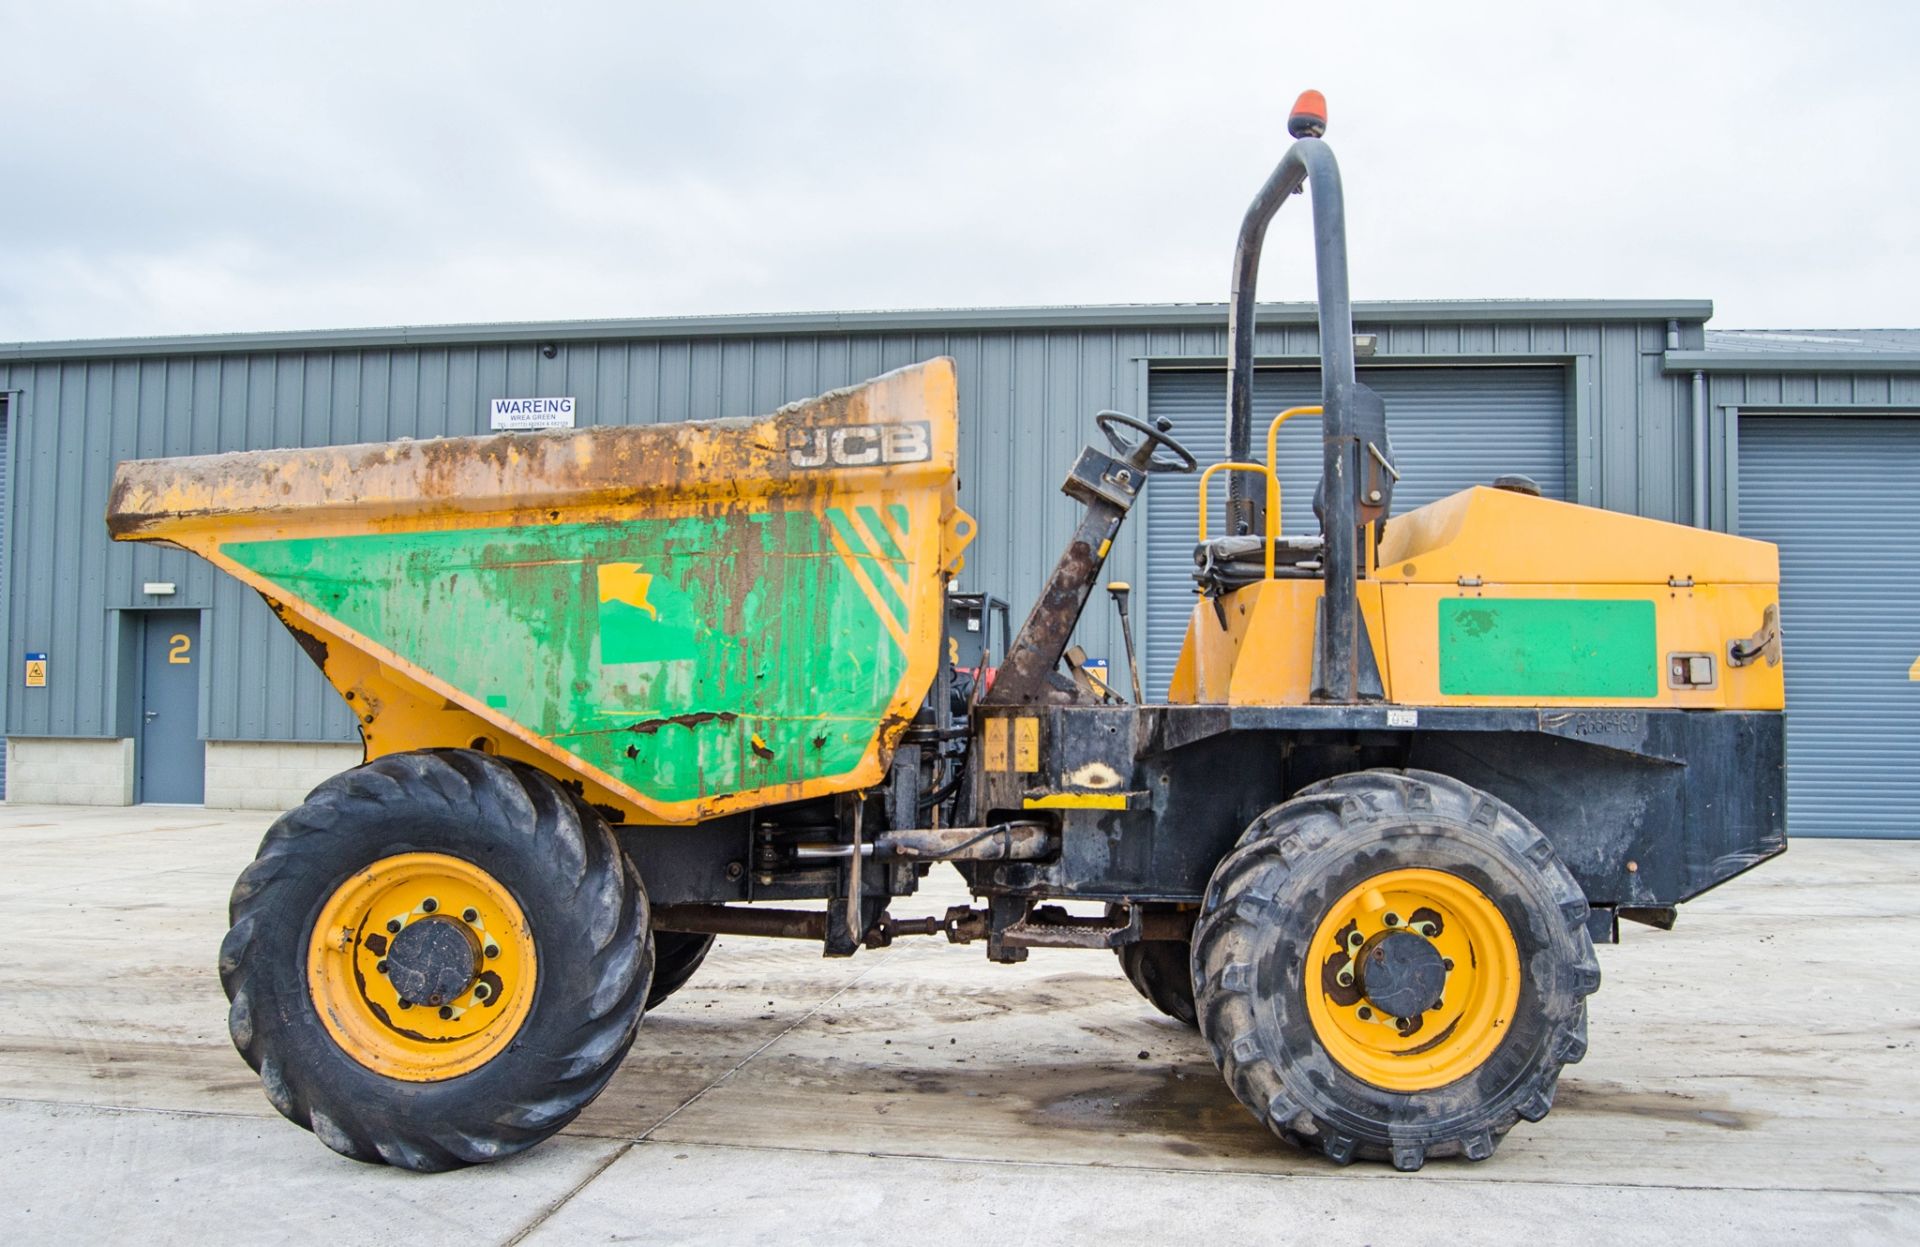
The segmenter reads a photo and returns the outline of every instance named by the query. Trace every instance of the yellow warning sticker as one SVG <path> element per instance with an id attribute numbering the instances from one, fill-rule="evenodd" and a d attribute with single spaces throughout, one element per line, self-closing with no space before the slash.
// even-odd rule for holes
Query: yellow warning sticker
<path id="1" fill-rule="evenodd" d="M 1019 717 L 1014 722 L 1014 771 L 1021 773 L 1037 772 L 1040 768 L 1039 755 L 1039 720 L 1034 717 Z"/>
<path id="2" fill-rule="evenodd" d="M 989 771 L 1007 771 L 1009 761 L 1007 720 L 1003 718 L 988 718 L 984 724 L 983 767 Z"/>

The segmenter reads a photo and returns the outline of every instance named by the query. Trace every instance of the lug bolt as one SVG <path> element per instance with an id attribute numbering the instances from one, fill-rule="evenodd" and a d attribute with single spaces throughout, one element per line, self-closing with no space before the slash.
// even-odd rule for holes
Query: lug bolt
<path id="1" fill-rule="evenodd" d="M 464 910 L 462 914 L 462 920 L 470 924 L 477 922 L 479 915 L 476 909 L 469 907 Z"/>
<path id="2" fill-rule="evenodd" d="M 1384 917 L 1384 924 L 1388 927 L 1397 927 L 1400 923 L 1400 917 L 1396 913 L 1388 912 Z"/>
<path id="3" fill-rule="evenodd" d="M 1360 1019 L 1364 1021 L 1370 1021 L 1373 1017 L 1373 1013 L 1370 1007 L 1363 1005 L 1358 1008 L 1357 1014 Z"/>
<path id="4" fill-rule="evenodd" d="M 473 990 L 473 994 L 476 1000 L 484 1001 L 490 998 L 491 994 L 491 990 L 488 984 L 483 982 L 476 984 Z"/>
<path id="5" fill-rule="evenodd" d="M 485 946 L 484 951 L 485 956 L 490 959 L 498 957 L 500 952 L 499 945 L 490 943 Z"/>
<path id="6" fill-rule="evenodd" d="M 454 1011 L 449 1007 L 444 1006 L 439 1009 L 439 1017 L 443 1020 L 451 1019 Z"/>
<path id="7" fill-rule="evenodd" d="M 398 933 L 402 928 L 402 921 L 396 918 L 388 920 L 386 927 L 389 933 Z"/>
<path id="8" fill-rule="evenodd" d="M 413 1006 L 413 1002 L 404 998 L 398 1000 L 399 1007 L 403 1010 L 410 1010 Z"/>
<path id="9" fill-rule="evenodd" d="M 1436 1000 L 1431 1007 L 1434 1010 L 1441 1010 L 1444 1006 L 1444 1000 Z"/>
<path id="10" fill-rule="evenodd" d="M 388 972 L 388 962 L 384 959 L 377 962 L 375 968 L 377 973 L 384 975 Z"/>
<path id="11" fill-rule="evenodd" d="M 421 903 L 421 908 L 424 912 L 431 913 L 435 912 L 438 908 L 438 903 L 435 898 L 427 897 Z"/>
<path id="12" fill-rule="evenodd" d="M 1454 970 L 1454 961 L 1450 958 L 1443 958 L 1443 968 L 1448 971 Z"/>

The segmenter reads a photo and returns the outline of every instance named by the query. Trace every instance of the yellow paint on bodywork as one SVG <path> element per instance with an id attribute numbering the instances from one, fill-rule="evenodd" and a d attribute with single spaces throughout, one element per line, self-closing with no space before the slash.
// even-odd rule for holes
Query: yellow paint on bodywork
<path id="1" fill-rule="evenodd" d="M 642 571 L 635 563 L 604 563 L 595 568 L 600 602 L 620 602 L 645 612 L 656 621 L 660 614 L 647 598 L 653 576 Z"/>
<path id="2" fill-rule="evenodd" d="M 1726 658 L 1728 643 L 1755 635 L 1778 602 L 1778 553 L 1770 543 L 1478 486 L 1388 521 L 1373 574 L 1359 583 L 1357 597 L 1390 702 L 1413 705 L 1629 706 L 1776 711 L 1785 705 L 1784 667 L 1771 661 L 1735 667 Z M 1450 599 L 1652 603 L 1657 663 L 1678 652 L 1715 656 L 1715 687 L 1670 687 L 1664 676 L 1646 697 L 1448 694 L 1441 691 L 1440 604 Z M 1323 590 L 1319 579 L 1304 578 L 1259 581 L 1219 598 L 1224 628 L 1213 600 L 1196 601 L 1168 696 L 1178 703 L 1294 705 L 1309 701 L 1316 602 Z"/>
<path id="3" fill-rule="evenodd" d="M 1665 584 L 1674 579 L 1717 584 L 1778 584 L 1778 549 L 1770 543 L 1489 487 L 1473 487 L 1389 520 L 1380 543 L 1377 574 L 1382 583 L 1455 583 L 1463 577 L 1508 584 Z"/>
<path id="4" fill-rule="evenodd" d="M 1076 793 L 1062 792 L 1036 797 L 1028 797 L 1023 800 L 1023 809 L 1094 809 L 1123 810 L 1129 807 L 1129 798 L 1126 793 L 1116 792 L 1094 793 Z"/>

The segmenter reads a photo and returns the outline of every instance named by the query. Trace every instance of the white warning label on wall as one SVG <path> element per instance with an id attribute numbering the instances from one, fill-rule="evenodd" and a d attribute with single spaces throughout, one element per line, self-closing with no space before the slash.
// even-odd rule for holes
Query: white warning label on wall
<path id="1" fill-rule="evenodd" d="M 569 397 L 495 398 L 490 403 L 490 426 L 493 431 L 575 428 L 576 398 Z"/>

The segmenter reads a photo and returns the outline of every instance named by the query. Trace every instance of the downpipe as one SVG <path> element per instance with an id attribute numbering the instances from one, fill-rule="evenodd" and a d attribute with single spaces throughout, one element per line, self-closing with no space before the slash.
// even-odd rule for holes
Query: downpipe
<path id="1" fill-rule="evenodd" d="M 1692 500 L 1693 526 L 1702 529 L 1709 527 L 1708 510 L 1708 442 L 1706 384 L 1704 370 L 1696 370 L 1692 376 L 1692 436 L 1693 440 L 1692 469 Z"/>

